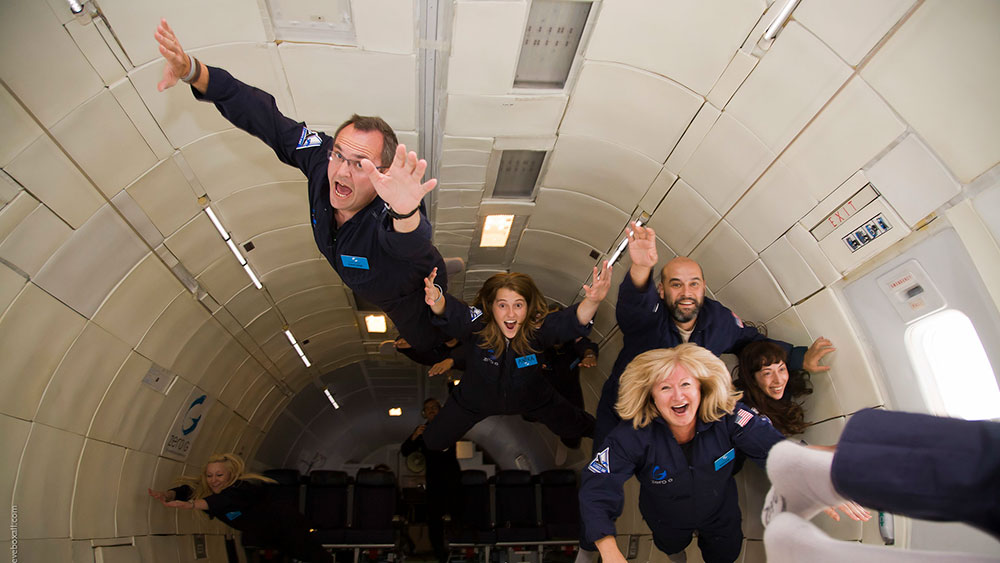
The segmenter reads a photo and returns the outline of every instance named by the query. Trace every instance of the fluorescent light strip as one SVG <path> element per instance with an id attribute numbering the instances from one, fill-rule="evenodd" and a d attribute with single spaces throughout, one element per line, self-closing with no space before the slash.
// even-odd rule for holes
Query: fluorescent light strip
<path id="1" fill-rule="evenodd" d="M 206 213 L 224 240 L 228 240 L 230 238 L 228 233 L 226 231 L 210 206 L 204 208 Z"/>
<path id="2" fill-rule="evenodd" d="M 262 289 L 262 284 L 250 267 L 247 261 L 242 255 L 228 233 L 219 220 L 210 206 L 206 206 L 204 210 L 217 230 L 249 277 L 254 285 L 258 289 Z"/>
<path id="3" fill-rule="evenodd" d="M 305 355 L 301 355 L 300 358 L 303 362 L 305 366 L 307 368 L 311 367 L 311 363 Z"/>
<path id="4" fill-rule="evenodd" d="M 290 331 L 290 330 L 285 329 L 284 332 L 286 336 L 289 341 L 293 346 L 296 345 L 297 341 L 296 340 Z"/>
<path id="5" fill-rule="evenodd" d="M 253 283 L 257 289 L 262 289 L 262 285 L 248 264 L 244 264 L 243 268 L 250 278 Z"/>
<path id="6" fill-rule="evenodd" d="M 340 406 L 334 398 L 332 394 L 329 390 L 328 388 L 324 388 L 324 392 L 328 399 L 335 409 L 339 409 L 341 407 Z"/>
<path id="7" fill-rule="evenodd" d="M 241 254 L 231 238 L 225 241 L 234 255 L 240 263 L 242 267 L 243 266 L 247 265 L 247 261 L 245 259 Z"/>
<path id="8" fill-rule="evenodd" d="M 301 348 L 300 348 L 299 344 L 295 343 L 292 345 L 300 357 L 305 357 L 305 355 Z"/>

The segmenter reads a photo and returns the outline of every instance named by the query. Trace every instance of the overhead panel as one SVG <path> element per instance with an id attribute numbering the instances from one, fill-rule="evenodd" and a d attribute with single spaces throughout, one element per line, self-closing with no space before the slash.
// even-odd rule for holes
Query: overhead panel
<path id="1" fill-rule="evenodd" d="M 349 0 L 265 0 L 277 40 L 330 43 L 345 45 L 354 45 L 356 41 Z"/>
<path id="2" fill-rule="evenodd" d="M 502 152 L 501 160 L 493 193 L 493 197 L 500 198 L 531 198 L 538 180 L 539 173 L 546 155 L 546 151 L 518 150 L 507 150 Z"/>
<path id="3" fill-rule="evenodd" d="M 570 72 L 591 7 L 591 2 L 556 0 L 534 0 L 531 5 L 515 75 L 514 86 L 529 88 L 563 88 Z"/>

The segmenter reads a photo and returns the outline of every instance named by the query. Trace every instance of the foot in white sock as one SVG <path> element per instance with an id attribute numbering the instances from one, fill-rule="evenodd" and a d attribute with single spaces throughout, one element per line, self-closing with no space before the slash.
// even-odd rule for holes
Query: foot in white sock
<path id="1" fill-rule="evenodd" d="M 798 515 L 806 519 L 810 519 L 827 507 L 841 504 L 846 501 L 836 493 L 831 480 L 830 473 L 833 457 L 832 452 L 810 449 L 789 441 L 784 441 L 777 444 L 770 450 L 767 460 L 767 472 L 773 488 L 767 493 L 761 517 L 765 527 L 778 513 L 787 511 Z"/>
<path id="2" fill-rule="evenodd" d="M 844 541 L 831 538 L 807 521 L 788 512 L 776 514 L 764 533 L 764 544 L 768 563 L 798 563 L 804 561 L 811 563 L 843 563 L 847 561 L 854 563 L 927 563 L 944 561 L 966 563 L 977 563 L 996 562 L 1000 560 L 986 556 L 967 554 L 909 550 L 893 547 L 886 547 L 862 544 L 854 541 Z"/>
<path id="3" fill-rule="evenodd" d="M 582 548 L 578 550 L 576 558 L 574 563 L 597 563 L 599 555 L 599 551 L 590 551 Z"/>

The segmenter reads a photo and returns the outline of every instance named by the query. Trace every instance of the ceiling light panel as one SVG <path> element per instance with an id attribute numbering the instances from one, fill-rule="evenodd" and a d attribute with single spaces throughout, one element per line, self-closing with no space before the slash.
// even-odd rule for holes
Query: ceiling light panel
<path id="1" fill-rule="evenodd" d="M 330 43 L 342 45 L 356 45 L 356 39 L 349 0 L 266 0 L 276 39 L 290 41 Z"/>
<path id="2" fill-rule="evenodd" d="M 480 247 L 502 247 L 506 245 L 512 224 L 514 219 L 514 215 L 488 215 L 485 220 L 480 239 Z"/>
<path id="3" fill-rule="evenodd" d="M 546 151 L 516 150 L 504 150 L 502 155 L 492 196 L 498 198 L 531 198 L 538 180 L 539 174 L 546 155 Z"/>
<path id="4" fill-rule="evenodd" d="M 526 88 L 563 88 L 569 75 L 592 3 L 569 0 L 534 0 L 531 5 L 515 76 L 514 86 Z"/>

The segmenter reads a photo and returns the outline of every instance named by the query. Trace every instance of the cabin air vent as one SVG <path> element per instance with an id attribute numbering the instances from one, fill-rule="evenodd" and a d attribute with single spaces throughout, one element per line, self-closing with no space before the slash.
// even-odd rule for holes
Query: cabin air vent
<path id="1" fill-rule="evenodd" d="M 504 150 L 502 154 L 493 193 L 493 198 L 530 198 L 534 192 L 546 153 L 545 151 L 520 150 Z"/>
<path id="2" fill-rule="evenodd" d="M 276 40 L 327 43 L 343 45 L 356 45 L 356 39 L 349 0 L 265 0 L 274 30 Z"/>
<path id="3" fill-rule="evenodd" d="M 564 87 L 575 58 L 581 38 L 591 7 L 591 2 L 560 0 L 534 0 L 531 5 L 515 76 L 514 86 L 520 88 L 553 88 L 560 89 Z"/>

